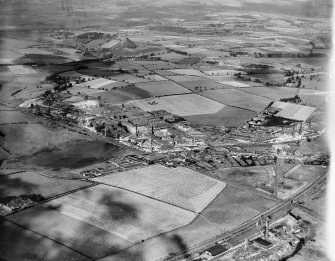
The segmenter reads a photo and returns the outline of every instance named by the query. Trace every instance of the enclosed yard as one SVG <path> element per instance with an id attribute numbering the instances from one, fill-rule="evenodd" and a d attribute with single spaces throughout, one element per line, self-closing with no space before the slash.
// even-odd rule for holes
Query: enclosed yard
<path id="1" fill-rule="evenodd" d="M 13 215 L 9 216 L 8 219 L 22 226 L 55 240 L 73 249 L 90 257 L 95 258 L 101 257 L 115 253 L 134 244 L 151 237 L 187 224 L 195 217 L 194 213 L 167 204 L 138 194 L 104 185 L 100 185 L 79 191 L 38 206 L 25 210 Z"/>
<path id="2" fill-rule="evenodd" d="M 189 169 L 181 167 L 171 169 L 161 165 L 155 165 L 149 167 L 123 172 L 93 179 L 94 181 L 127 189 L 143 195 L 148 196 L 173 205 L 192 211 L 196 213 L 202 211 L 216 196 L 226 185 L 225 183 L 216 180 Z"/>
<path id="3" fill-rule="evenodd" d="M 184 95 L 175 95 L 148 99 L 131 102 L 134 105 L 145 111 L 165 110 L 173 114 L 181 116 L 185 116 L 207 114 L 216 113 L 226 106 L 220 103 L 195 94 L 186 94 Z"/>
<path id="4" fill-rule="evenodd" d="M 153 96 L 165 96 L 169 95 L 182 94 L 191 93 L 191 91 L 187 89 L 182 86 L 175 83 L 171 81 L 153 81 L 155 82 L 138 83 L 135 85 L 139 88 L 144 90 L 148 92 Z"/>
<path id="5" fill-rule="evenodd" d="M 221 89 L 219 90 L 211 90 L 202 92 L 201 95 L 217 101 L 223 103 L 223 104 L 242 108 L 257 112 L 259 113 L 267 107 L 271 101 L 271 100 L 267 98 L 254 95 L 238 90 L 234 89 Z"/>

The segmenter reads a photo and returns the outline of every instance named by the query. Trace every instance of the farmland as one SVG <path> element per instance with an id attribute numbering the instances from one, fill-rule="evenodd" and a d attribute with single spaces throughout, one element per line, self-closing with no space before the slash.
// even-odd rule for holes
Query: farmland
<path id="1" fill-rule="evenodd" d="M 176 69 L 172 70 L 168 70 L 171 72 L 177 74 L 195 76 L 203 76 L 205 75 L 201 72 L 197 70 L 193 69 Z"/>
<path id="2" fill-rule="evenodd" d="M 167 78 L 171 79 L 172 81 L 177 82 L 181 85 L 189 89 L 194 92 L 200 91 L 203 90 L 207 90 L 220 89 L 229 87 L 229 86 L 221 84 L 211 80 L 196 76 L 168 76 Z"/>
<path id="3" fill-rule="evenodd" d="M 151 260 L 165 257 L 171 253 L 181 251 L 182 246 L 177 240 L 181 241 L 183 245 L 189 248 L 219 234 L 229 230 L 270 208 L 276 205 L 276 202 L 269 200 L 249 191 L 241 190 L 231 186 L 227 186 L 203 212 L 191 224 L 165 234 L 160 238 L 153 238 L 141 244 L 132 246 L 126 251 L 122 251 L 116 255 L 100 259 L 105 261 L 110 260 L 133 260 L 135 261 L 137 256 L 143 256 L 143 260 Z M 130 253 L 136 253 L 136 255 L 130 255 Z"/>
<path id="4" fill-rule="evenodd" d="M 17 196 L 22 195 L 41 194 L 45 198 L 49 198 L 81 187 L 89 185 L 87 182 L 79 180 L 73 180 L 55 179 L 51 177 L 45 176 L 35 172 L 29 171 L 20 173 L 7 175 L 6 176 L 0 175 L 0 181 L 1 197 Z"/>
<path id="5" fill-rule="evenodd" d="M 131 102 L 134 105 L 145 111 L 165 110 L 173 114 L 181 116 L 185 116 L 206 114 L 215 113 L 221 110 L 225 105 L 219 103 L 198 95 L 194 94 L 186 94 L 184 95 L 177 95 L 148 99 Z"/>
<path id="6" fill-rule="evenodd" d="M 180 94 L 184 94 L 191 93 L 189 90 L 171 81 L 155 81 L 153 82 L 139 83 L 135 84 L 137 87 L 143 90 L 148 92 L 153 96 L 160 97 L 158 96 L 163 96 Z"/>
<path id="7" fill-rule="evenodd" d="M 68 260 L 79 261 L 90 260 L 89 258 L 67 247 L 34 232 L 21 227 L 7 220 L 0 220 L 0 251 L 1 255 L 4 260 L 20 260 L 24 261 L 35 260 L 44 260 L 49 261 Z M 11 251 L 14 247 L 15 251 Z"/>
<path id="8" fill-rule="evenodd" d="M 259 112 L 266 108 L 270 104 L 271 100 L 267 98 L 249 94 L 245 92 L 239 90 L 233 89 L 222 89 L 218 90 L 210 90 L 202 92 L 201 95 L 208 98 L 215 100 L 224 104 L 250 110 L 252 111 Z"/>
<path id="9" fill-rule="evenodd" d="M 257 114 L 258 113 L 247 110 L 242 109 L 229 106 L 226 106 L 218 112 L 211 114 L 196 115 L 188 116 L 184 117 L 191 122 L 199 123 L 200 124 L 218 126 L 235 127 L 239 126 L 246 121 L 256 116 Z"/>
<path id="10" fill-rule="evenodd" d="M 94 179 L 94 181 L 127 189 L 168 203 L 195 212 L 200 212 L 225 187 L 225 183 L 217 181 L 187 168 L 182 168 L 170 169 L 160 165 L 153 166 L 116 174 Z M 128 181 L 130 179 L 134 181 L 130 185 Z"/>
<path id="11" fill-rule="evenodd" d="M 119 189 L 103 185 L 99 185 L 94 187 L 76 192 L 66 196 L 32 208 L 10 216 L 8 219 L 30 229 L 57 241 L 91 257 L 95 258 L 116 253 L 116 252 L 142 240 L 186 224 L 194 218 L 195 214 L 185 210 L 136 194 Z M 90 212 L 94 209 L 94 213 Z M 81 240 L 84 236 L 85 240 Z"/>
<path id="12" fill-rule="evenodd" d="M 247 92 L 254 95 L 263 96 L 268 98 L 272 100 L 278 100 L 283 98 L 287 98 L 294 97 L 299 91 L 300 90 L 296 88 L 276 87 L 254 87 L 250 88 L 244 88 L 243 91 Z"/>

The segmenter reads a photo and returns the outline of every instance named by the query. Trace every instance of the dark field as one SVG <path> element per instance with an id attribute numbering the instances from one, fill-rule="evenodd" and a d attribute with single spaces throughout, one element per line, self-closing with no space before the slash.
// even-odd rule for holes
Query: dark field
<path id="1" fill-rule="evenodd" d="M 242 124 L 246 121 L 258 115 L 257 114 L 257 113 L 242 109 L 229 106 L 227 106 L 218 112 L 213 114 L 209 114 L 189 116 L 185 117 L 188 121 L 196 123 L 205 124 L 203 125 L 223 126 L 221 125 L 228 127 L 236 127 Z"/>
<path id="2" fill-rule="evenodd" d="M 23 228 L 7 220 L 0 220 L 0 254 L 2 260 L 25 261 L 54 261 L 65 260 L 80 261 L 89 260 L 91 259 L 73 250 L 37 233 Z"/>
<path id="3" fill-rule="evenodd" d="M 41 194 L 45 198 L 49 198 L 90 184 L 86 182 L 79 180 L 67 180 L 54 178 L 50 178 L 46 176 L 30 171 L 20 173 L 7 175 L 0 175 L 0 197 L 2 198 L 10 196 L 28 195 L 35 194 Z M 66 176 L 66 174 L 63 175 Z"/>
<path id="4" fill-rule="evenodd" d="M 120 153 L 121 149 L 114 145 L 105 143 L 98 141 L 78 141 L 76 142 L 70 142 L 66 144 L 63 144 L 62 148 L 55 147 L 50 149 L 43 150 L 36 153 L 31 157 L 24 161 L 24 163 L 29 164 L 50 168 L 79 168 L 88 165 L 104 161 L 106 158 L 111 157 L 116 153 Z"/>

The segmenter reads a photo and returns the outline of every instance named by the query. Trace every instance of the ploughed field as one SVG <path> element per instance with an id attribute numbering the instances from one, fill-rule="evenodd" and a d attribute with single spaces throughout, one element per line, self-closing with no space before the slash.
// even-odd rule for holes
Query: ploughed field
<path id="1" fill-rule="evenodd" d="M 185 209 L 192 211 L 196 213 L 200 212 L 217 196 L 226 185 L 225 183 L 203 175 L 190 169 L 181 167 L 171 169 L 161 165 L 154 165 L 152 166 L 105 176 L 93 179 L 94 181 L 126 189 L 167 203 Z"/>

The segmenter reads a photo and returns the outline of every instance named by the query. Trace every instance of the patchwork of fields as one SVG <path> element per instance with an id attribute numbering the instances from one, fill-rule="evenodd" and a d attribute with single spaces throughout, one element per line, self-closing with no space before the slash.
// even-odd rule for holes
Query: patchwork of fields
<path id="1" fill-rule="evenodd" d="M 166 232 L 189 223 L 196 215 L 189 211 L 155 200 L 134 193 L 104 185 L 98 185 L 54 200 L 39 206 L 25 210 L 13 215 L 9 216 L 8 220 L 30 229 L 57 241 L 88 256 L 95 258 L 107 255 L 113 254 L 123 249 L 150 237 Z"/>
<path id="2" fill-rule="evenodd" d="M 263 97 L 252 95 L 248 93 L 235 89 L 222 89 L 218 90 L 211 90 L 202 92 L 201 95 L 206 97 L 217 101 L 227 105 L 234 106 L 249 110 L 254 111 L 259 113 L 267 107 L 271 101 L 270 99 Z"/>

